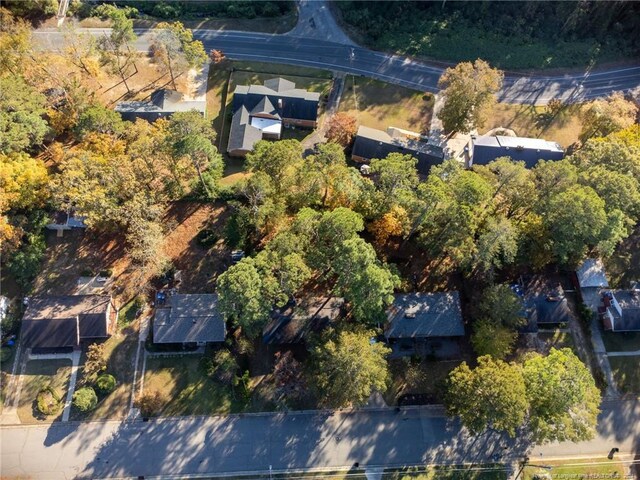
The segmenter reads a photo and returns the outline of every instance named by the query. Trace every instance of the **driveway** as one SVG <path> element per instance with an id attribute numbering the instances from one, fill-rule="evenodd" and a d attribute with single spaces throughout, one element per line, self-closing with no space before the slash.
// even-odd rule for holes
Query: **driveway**
<path id="1" fill-rule="evenodd" d="M 307 412 L 284 414 L 231 415 L 224 417 L 193 417 L 140 422 L 67 423 L 48 426 L 4 427 L 0 430 L 2 446 L 0 461 L 2 475 L 28 475 L 35 479 L 100 478 L 267 471 L 270 464 L 274 470 L 349 467 L 358 461 L 362 467 L 411 465 L 428 463 L 452 464 L 489 462 L 495 453 L 507 452 L 502 461 L 510 463 L 522 458 L 526 449 L 525 440 L 508 440 L 495 433 L 472 437 L 455 421 L 444 418 L 438 408 L 409 408 L 398 413 L 395 409 L 362 410 L 353 412 Z M 530 451 L 531 458 L 550 460 L 554 457 L 587 456 L 605 456 L 614 445 L 623 455 L 640 450 L 640 401 L 604 403 L 598 437 L 591 442 L 553 444 Z"/>

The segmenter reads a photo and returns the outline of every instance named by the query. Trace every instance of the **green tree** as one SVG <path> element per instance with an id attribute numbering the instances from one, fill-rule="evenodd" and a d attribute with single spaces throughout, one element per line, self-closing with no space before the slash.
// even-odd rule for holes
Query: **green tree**
<path id="1" fill-rule="evenodd" d="M 389 379 L 389 375 L 386 357 L 391 351 L 381 343 L 376 342 L 372 343 L 373 332 L 364 331 L 350 332 L 344 330 L 312 350 L 310 364 L 313 373 L 311 383 L 316 385 L 320 393 L 324 404 L 332 408 L 365 404 L 373 392 L 377 390 L 382 392 L 386 390 Z"/>
<path id="2" fill-rule="evenodd" d="M 96 389 L 103 394 L 107 394 L 111 392 L 116 389 L 117 382 L 114 376 L 109 374 L 100 375 L 96 381 Z"/>
<path id="3" fill-rule="evenodd" d="M 180 22 L 169 23 L 165 22 L 160 22 L 154 29 L 154 33 L 151 40 L 151 47 L 154 58 L 158 60 L 167 70 L 170 74 L 174 90 L 176 90 L 175 77 L 190 68 L 200 67 L 208 58 L 201 41 L 193 40 L 193 33 Z"/>
<path id="4" fill-rule="evenodd" d="M 489 64 L 482 60 L 476 60 L 473 64 L 469 62 L 460 63 L 454 67 L 446 69 L 439 81 L 439 85 L 445 98 L 445 102 L 438 116 L 443 122 L 444 129 L 448 132 L 458 132 L 467 133 L 473 129 L 484 125 L 486 111 L 491 104 L 495 102 L 495 94 L 502 88 L 503 73 L 497 69 L 491 68 Z"/>
<path id="5" fill-rule="evenodd" d="M 496 359 L 503 360 L 512 350 L 517 338 L 517 333 L 513 330 L 500 324 L 494 320 L 488 319 L 481 319 L 474 322 L 474 332 L 471 337 L 471 342 L 476 353 L 479 356 L 489 355 Z"/>
<path id="6" fill-rule="evenodd" d="M 511 289 L 509 285 L 505 284 L 499 284 L 488 287 L 484 290 L 477 301 L 475 310 L 474 317 L 478 319 L 491 319 L 497 324 L 513 329 L 522 327 L 526 322 L 523 310 L 523 302 Z"/>
<path id="7" fill-rule="evenodd" d="M 356 234 L 364 229 L 364 222 L 361 215 L 347 208 L 340 207 L 331 211 L 325 212 L 317 219 L 314 220 L 315 224 L 312 232 L 309 236 L 313 239 L 312 243 L 313 247 L 309 252 L 309 257 L 310 265 L 317 269 L 322 270 L 330 268 L 331 264 L 338 254 L 338 251 L 344 241 L 354 237 Z"/>
<path id="8" fill-rule="evenodd" d="M 246 335 L 251 338 L 255 338 L 262 333 L 262 329 L 268 320 L 270 311 L 272 306 L 263 288 L 263 280 L 256 267 L 253 259 L 245 258 L 230 268 L 218 277 L 217 284 L 217 290 L 219 298 L 219 307 L 224 317 L 243 329 Z"/>
<path id="9" fill-rule="evenodd" d="M 584 255 L 588 247 L 597 245 L 603 239 L 603 233 L 607 224 L 607 216 L 604 202 L 592 188 L 579 186 L 552 197 L 549 201 L 548 206 L 542 212 L 543 219 L 548 230 L 551 243 L 551 251 L 560 262 L 567 263 L 578 259 Z"/>
<path id="10" fill-rule="evenodd" d="M 417 160 L 410 155 L 405 155 L 398 153 L 391 153 L 384 159 L 373 159 L 371 162 L 371 171 L 377 175 L 376 185 L 383 195 L 384 201 L 386 206 L 394 205 L 397 201 L 397 197 L 407 190 L 412 190 L 418 185 Z"/>
<path id="11" fill-rule="evenodd" d="M 399 286 L 400 278 L 390 270 L 388 266 L 379 261 L 372 246 L 357 236 L 343 242 L 339 249 L 338 254 L 333 260 L 332 267 L 337 276 L 336 288 L 350 302 L 354 319 L 369 324 L 382 323 L 386 316 L 386 309 L 393 301 L 393 294 L 394 288 Z"/>
<path id="12" fill-rule="evenodd" d="M 472 261 L 475 271 L 493 274 L 494 269 L 510 264 L 515 260 L 518 250 L 518 239 L 519 233 L 511 221 L 504 216 L 488 217 L 481 230 L 476 241 L 477 252 Z"/>
<path id="13" fill-rule="evenodd" d="M 464 426 L 468 428 L 472 434 L 479 434 L 489 428 L 505 432 L 514 437 L 516 431 L 524 422 L 529 404 L 521 367 L 514 364 L 508 364 L 500 360 L 494 360 L 489 356 L 478 357 L 478 366 L 471 370 L 465 361 L 450 373 L 447 382 L 447 390 L 445 401 L 448 415 L 459 416 Z"/>
<path id="14" fill-rule="evenodd" d="M 123 121 L 119 113 L 113 110 L 98 104 L 93 104 L 84 110 L 79 116 L 76 131 L 78 135 L 81 139 L 92 133 L 108 134 L 118 136 L 122 134 L 125 130 L 127 123 Z"/>
<path id="15" fill-rule="evenodd" d="M 246 157 L 246 166 L 255 172 L 264 172 L 272 179 L 274 188 L 278 194 L 288 190 L 290 183 L 284 180 L 292 178 L 292 173 L 293 167 L 301 162 L 302 158 L 302 147 L 299 141 L 295 140 L 283 140 L 276 142 L 263 141 L 256 143 L 252 152 L 248 153 Z"/>
<path id="16" fill-rule="evenodd" d="M 0 153 L 18 152 L 41 145 L 45 135 L 48 131 L 48 127 L 44 118 L 46 101 L 44 96 L 27 84 L 21 76 L 12 75 L 0 77 Z"/>
<path id="17" fill-rule="evenodd" d="M 297 204 L 309 206 L 318 203 L 325 207 L 335 194 L 335 185 L 339 178 L 350 175 L 343 148 L 336 143 L 320 143 L 316 145 L 314 154 L 307 157 L 297 170 L 296 184 L 299 188 L 301 199 Z"/>
<path id="18" fill-rule="evenodd" d="M 552 348 L 547 357 L 535 354 L 525 361 L 523 370 L 527 396 L 531 406 L 529 426 L 537 443 L 556 441 L 584 441 L 595 438 L 597 419 L 601 397 L 589 370 L 569 348 L 558 350 Z"/>
<path id="19" fill-rule="evenodd" d="M 95 409 L 97 405 L 98 399 L 96 394 L 93 388 L 89 387 L 82 387 L 74 392 L 73 397 L 72 403 L 75 408 L 82 412 L 87 412 Z"/>

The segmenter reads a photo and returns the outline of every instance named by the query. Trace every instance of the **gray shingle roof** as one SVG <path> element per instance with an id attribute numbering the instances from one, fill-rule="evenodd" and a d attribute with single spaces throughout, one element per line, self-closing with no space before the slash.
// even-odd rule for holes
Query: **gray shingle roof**
<path id="1" fill-rule="evenodd" d="M 427 174 L 431 166 L 441 163 L 444 157 L 443 150 L 439 147 L 427 143 L 423 141 L 411 140 L 406 140 L 399 138 L 394 138 L 385 131 L 379 130 L 364 126 L 359 126 L 351 154 L 357 156 L 367 159 L 384 159 L 391 153 L 398 153 L 411 155 L 418 160 L 417 168 L 420 173 Z"/>
<path id="2" fill-rule="evenodd" d="M 227 151 L 241 150 L 248 151 L 252 150 L 255 144 L 262 139 L 262 132 L 249 124 L 249 112 L 243 105 L 233 114 L 230 130 Z"/>
<path id="3" fill-rule="evenodd" d="M 108 315 L 111 310 L 111 297 L 102 295 L 70 295 L 68 296 L 41 296 L 31 297 L 23 317 L 22 330 L 22 338 L 26 345 L 33 348 L 50 348 L 76 346 L 81 339 L 106 338 L 111 334 L 108 330 L 110 319 Z"/>
<path id="4" fill-rule="evenodd" d="M 153 337 L 154 343 L 181 343 L 204 342 L 223 342 L 226 335 L 225 323 L 217 307 L 217 294 L 175 294 L 170 296 L 168 306 L 156 309 L 153 326 Z"/>
<path id="5" fill-rule="evenodd" d="M 614 317 L 613 330 L 618 332 L 627 331 L 640 331 L 640 292 L 629 290 L 613 290 L 611 293 L 617 302 L 618 306 L 620 307 L 620 311 L 612 306 L 608 308 Z"/>
<path id="6" fill-rule="evenodd" d="M 585 260 L 581 266 L 576 271 L 578 281 L 580 288 L 599 288 L 608 287 L 608 282 L 603 264 L 600 259 L 589 258 Z"/>
<path id="7" fill-rule="evenodd" d="M 450 292 L 397 294 L 393 303 L 388 312 L 388 325 L 384 335 L 389 339 L 443 337 L 464 336 L 464 326 L 461 309 L 459 295 L 457 291 Z"/>
<path id="8" fill-rule="evenodd" d="M 184 112 L 194 110 L 204 114 L 206 110 L 206 101 L 183 100 L 183 95 L 177 91 L 165 89 L 160 89 L 152 93 L 149 101 L 141 101 L 121 102 L 115 105 L 115 111 L 119 112 L 125 120 L 133 120 L 136 118 L 143 118 L 148 120 L 152 120 L 178 112 Z"/>
<path id="9" fill-rule="evenodd" d="M 540 160 L 561 160 L 564 156 L 564 152 L 561 146 L 557 143 L 541 139 L 521 137 L 499 136 L 480 136 L 476 137 L 472 137 L 472 145 L 471 160 L 472 164 L 484 165 L 500 157 L 509 157 L 514 160 L 519 161 L 524 161 L 527 167 L 531 168 Z"/>

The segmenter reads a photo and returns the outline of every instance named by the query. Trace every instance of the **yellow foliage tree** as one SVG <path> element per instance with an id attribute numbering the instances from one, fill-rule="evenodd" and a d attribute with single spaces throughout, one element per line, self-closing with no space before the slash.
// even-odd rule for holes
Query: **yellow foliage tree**
<path id="1" fill-rule="evenodd" d="M 376 220 L 369 225 L 369 230 L 374 236 L 378 245 L 385 245 L 391 237 L 402 235 L 405 231 L 408 221 L 408 215 L 404 208 L 395 205 L 390 211 L 386 213 L 380 218 Z"/>

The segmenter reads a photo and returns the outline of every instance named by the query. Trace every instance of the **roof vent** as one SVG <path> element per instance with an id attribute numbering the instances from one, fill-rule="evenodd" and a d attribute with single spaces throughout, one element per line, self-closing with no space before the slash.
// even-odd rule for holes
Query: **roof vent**
<path id="1" fill-rule="evenodd" d="M 416 313 L 413 311 L 405 311 L 405 315 L 404 313 L 405 318 L 410 319 L 415 319 L 416 317 Z"/>
<path id="2" fill-rule="evenodd" d="M 283 101 L 280 97 L 277 102 L 278 108 L 282 109 L 283 107 Z"/>

